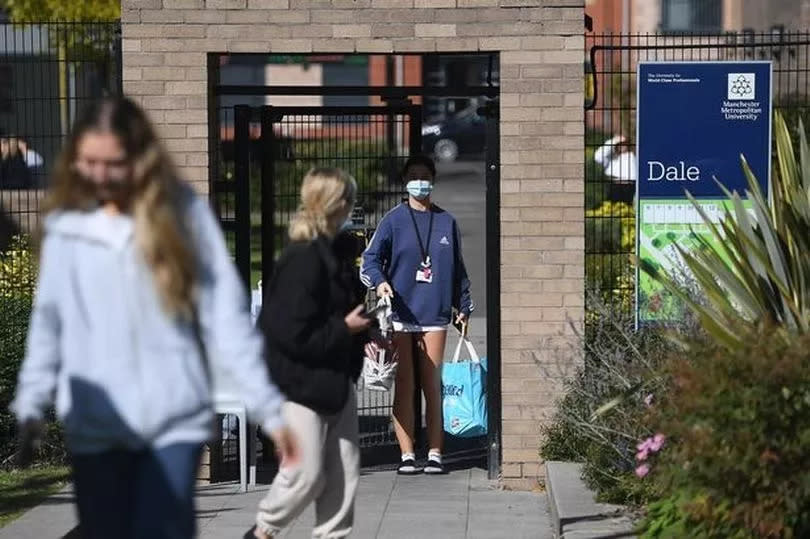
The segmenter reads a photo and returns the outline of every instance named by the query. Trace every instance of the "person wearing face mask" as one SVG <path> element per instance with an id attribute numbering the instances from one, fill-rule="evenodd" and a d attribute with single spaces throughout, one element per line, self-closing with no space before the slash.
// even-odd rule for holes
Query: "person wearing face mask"
<path id="1" fill-rule="evenodd" d="M 409 196 L 407 200 L 389 212 L 380 222 L 362 258 L 361 279 L 367 287 L 376 289 L 377 295 L 392 297 L 394 340 L 399 356 L 393 407 L 393 421 L 401 453 L 398 473 L 408 475 L 421 472 L 416 464 L 414 442 L 415 433 L 414 402 L 414 362 L 418 360 L 418 370 L 426 404 L 427 435 L 429 447 L 427 463 L 421 471 L 430 474 L 444 474 L 442 459 L 443 437 L 441 394 L 441 364 L 444 353 L 447 326 L 452 322 L 465 325 L 473 309 L 468 276 L 463 259 L 459 227 L 453 216 L 432 202 L 431 197 L 436 172 L 434 162 L 425 156 L 412 156 L 405 164 L 403 176 Z"/>
<path id="2" fill-rule="evenodd" d="M 252 420 L 272 437 L 283 463 L 290 465 L 298 459 L 295 440 L 280 412 L 285 398 L 267 374 L 262 337 L 251 324 L 245 287 L 231 261 L 222 232 L 207 203 L 182 181 L 144 112 L 131 99 L 106 98 L 90 106 L 74 126 L 53 172 L 53 184 L 47 198 L 37 286 L 26 349 L 12 406 L 21 431 L 19 462 L 28 463 L 42 431 L 42 415 L 54 399 L 70 455 L 81 534 L 86 539 L 125 537 L 135 539 L 191 539 L 195 534 L 194 492 L 202 447 L 212 434 L 213 414 L 209 375 L 214 363 L 240 385 Z"/>
<path id="3" fill-rule="evenodd" d="M 357 188 L 354 179 L 342 170 L 330 168 L 316 168 L 307 173 L 301 186 L 300 205 L 289 227 L 290 244 L 277 262 L 272 280 L 264 289 L 266 299 L 258 322 L 266 337 L 270 372 L 288 398 L 282 413 L 299 440 L 301 457 L 298 466 L 281 467 L 266 497 L 260 502 L 255 537 L 263 539 L 277 536 L 314 501 L 316 518 L 313 537 L 345 537 L 351 534 L 360 469 L 358 421 L 355 383 L 361 373 L 364 347 L 369 339 L 370 317 L 363 312 L 364 288 L 357 275 L 355 262 L 362 248 L 357 237 L 344 230 L 354 206 Z"/>

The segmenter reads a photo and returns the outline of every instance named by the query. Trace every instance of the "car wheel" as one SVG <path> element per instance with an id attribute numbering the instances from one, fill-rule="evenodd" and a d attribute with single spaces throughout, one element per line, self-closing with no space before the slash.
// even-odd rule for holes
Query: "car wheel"
<path id="1" fill-rule="evenodd" d="M 458 147 L 456 143 L 449 139 L 441 139 L 434 145 L 434 154 L 437 160 L 444 162 L 454 162 L 458 156 Z"/>

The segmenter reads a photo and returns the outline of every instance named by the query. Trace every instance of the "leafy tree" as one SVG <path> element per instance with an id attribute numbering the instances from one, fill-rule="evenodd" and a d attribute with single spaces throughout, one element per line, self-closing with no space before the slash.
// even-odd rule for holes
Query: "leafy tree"
<path id="1" fill-rule="evenodd" d="M 47 22 L 66 21 L 89 22 L 112 22 L 120 19 L 120 0 L 2 0 L 0 3 L 8 13 L 13 22 Z"/>

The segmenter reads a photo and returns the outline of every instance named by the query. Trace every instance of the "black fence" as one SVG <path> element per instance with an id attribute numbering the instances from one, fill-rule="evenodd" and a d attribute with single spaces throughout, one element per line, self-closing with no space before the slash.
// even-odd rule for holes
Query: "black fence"
<path id="1" fill-rule="evenodd" d="M 77 114 L 87 102 L 108 93 L 120 93 L 122 89 L 120 23 L 48 23 L 26 24 L 0 23 L 0 143 L 2 147 L 2 163 L 0 167 L 0 203 L 6 216 L 11 219 L 6 223 L 15 232 L 28 233 L 36 229 L 39 222 L 39 208 L 47 182 L 47 175 Z M 7 241 L 0 248 L 8 246 Z"/>
<path id="2" fill-rule="evenodd" d="M 216 155 L 212 160 L 212 199 L 234 253 L 236 263 L 245 280 L 255 288 L 259 279 L 269 277 L 274 260 L 287 243 L 287 227 L 298 203 L 298 194 L 302 178 L 309 169 L 318 166 L 333 166 L 348 171 L 358 183 L 358 197 L 354 216 L 358 226 L 373 229 L 384 214 L 398 203 L 404 195 L 403 187 L 395 179 L 408 154 L 418 150 L 421 133 L 421 107 L 412 105 L 397 107 L 229 107 L 220 109 Z"/>
<path id="3" fill-rule="evenodd" d="M 730 33 L 719 35 L 695 34 L 666 35 L 650 34 L 586 34 L 585 173 L 585 249 L 587 289 L 615 308 L 627 310 L 633 309 L 635 232 L 634 202 L 636 175 L 636 66 L 641 61 L 771 60 L 773 64 L 773 106 L 785 115 L 790 125 L 797 129 L 799 116 L 810 126 L 810 32 L 779 33 Z"/>
<path id="4" fill-rule="evenodd" d="M 36 262 L 31 237 L 38 229 L 41 219 L 40 208 L 48 182 L 48 175 L 76 115 L 87 102 L 107 93 L 120 93 L 122 88 L 120 24 L 116 23 L 59 23 L 25 24 L 0 23 L 0 313 L 0 460 L 5 460 L 13 450 L 14 420 L 7 409 L 16 383 L 16 372 L 23 352 L 36 274 Z M 58 457 L 64 454 L 60 444 L 49 437 L 44 446 L 49 457 Z"/>

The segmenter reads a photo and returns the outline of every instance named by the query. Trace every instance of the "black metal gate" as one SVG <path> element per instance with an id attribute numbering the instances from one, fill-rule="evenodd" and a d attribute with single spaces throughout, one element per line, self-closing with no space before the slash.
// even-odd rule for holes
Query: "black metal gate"
<path id="1" fill-rule="evenodd" d="M 274 262 L 287 242 L 287 228 L 297 206 L 300 183 L 307 171 L 316 166 L 339 167 L 352 175 L 358 183 L 358 198 L 354 215 L 355 229 L 369 239 L 381 217 L 402 199 L 404 192 L 398 173 L 409 155 L 418 152 L 421 146 L 421 106 L 406 103 L 377 107 L 253 107 L 240 105 L 220 111 L 220 129 L 216 151 L 211 163 L 213 169 L 212 200 L 241 276 L 252 290 L 261 282 L 269 282 Z M 388 448 L 395 449 L 396 442 L 390 422 L 392 395 L 359 389 L 360 442 L 365 464 L 375 464 L 390 458 Z M 216 463 L 232 461 L 236 454 L 236 444 L 223 444 L 222 454 L 212 446 L 212 476 Z M 236 472 L 235 463 L 226 470 L 221 467 L 217 476 L 227 476 Z M 225 425 L 225 439 L 230 429 Z"/>
<path id="2" fill-rule="evenodd" d="M 417 105 L 405 104 L 384 107 L 260 107 L 238 106 L 222 111 L 218 157 L 210 165 L 215 168 L 212 198 L 224 229 L 234 250 L 236 264 L 245 282 L 254 287 L 259 279 L 269 280 L 273 262 L 287 242 L 287 227 L 297 205 L 300 182 L 307 171 L 314 166 L 332 166 L 341 168 L 352 174 L 358 184 L 358 198 L 355 213 L 358 223 L 372 231 L 384 214 L 401 200 L 404 192 L 397 173 L 409 155 L 419 150 L 421 138 L 421 108 Z"/>

